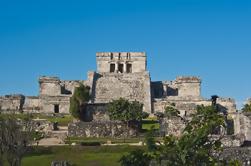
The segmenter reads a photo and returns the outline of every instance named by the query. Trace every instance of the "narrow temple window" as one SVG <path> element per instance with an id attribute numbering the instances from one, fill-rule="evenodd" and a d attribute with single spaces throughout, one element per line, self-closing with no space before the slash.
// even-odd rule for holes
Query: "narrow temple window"
<path id="1" fill-rule="evenodd" d="M 124 64 L 123 66 L 123 64 L 119 64 L 118 69 L 119 73 L 123 73 Z"/>
<path id="2" fill-rule="evenodd" d="M 115 72 L 115 64 L 110 64 L 110 72 L 113 73 Z"/>
<path id="3" fill-rule="evenodd" d="M 112 61 L 114 57 L 112 52 L 110 57 Z"/>
<path id="4" fill-rule="evenodd" d="M 127 73 L 132 73 L 132 64 L 127 64 L 126 70 L 127 68 Z"/>
<path id="5" fill-rule="evenodd" d="M 60 105 L 56 104 L 54 106 L 54 113 L 59 113 L 59 106 Z"/>

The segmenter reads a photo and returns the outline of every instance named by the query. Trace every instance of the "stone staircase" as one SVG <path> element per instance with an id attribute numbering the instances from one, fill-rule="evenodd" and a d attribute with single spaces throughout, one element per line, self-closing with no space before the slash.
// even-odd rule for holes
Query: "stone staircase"
<path id="1" fill-rule="evenodd" d="M 66 140 L 64 139 L 67 138 L 68 132 L 68 127 L 66 126 L 59 126 L 59 128 L 58 126 L 59 130 L 52 130 L 48 132 L 49 137 L 53 138 L 57 138 L 62 140 Z"/>

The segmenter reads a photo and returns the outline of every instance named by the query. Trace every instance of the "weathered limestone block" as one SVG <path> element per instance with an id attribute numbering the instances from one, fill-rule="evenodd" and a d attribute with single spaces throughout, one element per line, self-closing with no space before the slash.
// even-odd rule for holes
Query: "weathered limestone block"
<path id="1" fill-rule="evenodd" d="M 70 96 L 66 95 L 64 95 L 59 96 L 40 96 L 41 104 L 41 112 L 46 113 L 51 113 L 49 114 L 58 113 L 69 114 L 70 100 Z"/>
<path id="2" fill-rule="evenodd" d="M 160 127 L 161 133 L 164 135 L 173 135 L 178 137 L 181 136 L 182 133 L 185 128 L 185 123 L 181 118 L 177 117 L 174 117 L 170 118 L 165 118 L 161 120 Z"/>
<path id="3" fill-rule="evenodd" d="M 219 154 L 219 157 L 222 161 L 223 159 L 228 162 L 227 164 L 232 161 L 236 160 L 240 161 L 243 166 L 250 166 L 251 162 L 251 149 L 250 147 L 248 148 L 232 147 L 234 148 L 225 148 L 222 153 Z"/>
<path id="4" fill-rule="evenodd" d="M 107 104 L 88 104 L 86 108 L 86 112 L 88 113 L 85 114 L 85 118 L 87 121 L 91 121 L 100 122 L 105 121 L 105 122 L 110 120 L 109 117 L 107 110 Z"/>
<path id="5" fill-rule="evenodd" d="M 121 98 L 121 97 L 129 100 L 132 101 L 136 100 L 144 104 L 144 111 L 147 112 L 151 113 L 151 102 L 150 81 L 150 76 L 148 72 L 144 72 L 146 73 L 135 73 L 127 74 L 111 73 L 101 74 L 97 75 L 97 78 L 94 84 L 95 84 L 93 91 L 93 95 L 94 103 L 107 103 L 113 100 L 115 100 Z"/>
<path id="6" fill-rule="evenodd" d="M 245 140 L 250 141 L 251 141 L 251 113 L 244 113 L 240 115 L 240 134 L 244 135 L 245 136 Z"/>
<path id="7" fill-rule="evenodd" d="M 9 95 L 1 96 L 0 99 L 0 111 L 8 112 L 13 111 L 22 111 L 25 99 L 25 97 L 26 96 L 17 94 L 15 95 Z"/>
<path id="8" fill-rule="evenodd" d="M 69 124 L 68 129 L 68 136 L 75 137 L 98 137 L 96 138 L 103 137 L 116 137 L 121 138 L 125 136 L 132 137 L 137 135 L 137 130 L 130 128 L 129 131 L 126 125 L 126 124 L 119 122 L 113 122 L 110 121 L 106 122 L 78 122 Z"/>
<path id="9" fill-rule="evenodd" d="M 42 132 L 46 134 L 49 133 L 47 132 L 52 130 L 52 123 L 49 121 L 45 119 L 33 119 L 31 124 L 33 129 L 38 132 Z"/>
<path id="10" fill-rule="evenodd" d="M 119 65 L 122 65 L 123 73 L 128 72 L 126 64 L 130 64 L 132 68 L 131 71 L 132 73 L 145 72 L 146 70 L 146 54 L 143 52 L 101 52 L 96 54 L 97 64 L 97 72 L 100 73 L 107 73 L 111 72 L 111 64 L 114 64 L 115 68 L 113 72 L 119 72 Z"/>
<path id="11" fill-rule="evenodd" d="M 223 146 L 226 147 L 237 147 L 241 146 L 242 142 L 241 140 L 237 138 L 236 140 L 234 137 L 228 136 L 230 137 L 224 137 L 221 142 L 222 142 Z"/>
<path id="12" fill-rule="evenodd" d="M 44 76 L 39 78 L 40 90 L 40 95 L 56 96 L 61 94 L 61 92 L 60 79 L 57 77 L 46 77 Z"/>
<path id="13" fill-rule="evenodd" d="M 39 98 L 40 97 L 34 96 L 27 96 L 26 98 L 25 96 L 25 101 L 23 107 L 23 112 L 32 113 L 39 113 L 40 111 L 41 106 L 41 102 Z"/>
<path id="14" fill-rule="evenodd" d="M 197 77 L 188 77 L 180 76 L 182 77 L 177 77 L 175 81 L 176 86 L 177 84 L 178 90 L 178 95 L 181 96 L 200 96 L 201 94 L 201 80 Z"/>
<path id="15" fill-rule="evenodd" d="M 234 99 L 230 98 L 218 98 L 217 100 L 217 104 L 220 105 L 219 110 L 220 108 L 222 112 L 225 112 L 232 113 L 236 112 L 237 108 L 236 110 L 236 104 Z"/>

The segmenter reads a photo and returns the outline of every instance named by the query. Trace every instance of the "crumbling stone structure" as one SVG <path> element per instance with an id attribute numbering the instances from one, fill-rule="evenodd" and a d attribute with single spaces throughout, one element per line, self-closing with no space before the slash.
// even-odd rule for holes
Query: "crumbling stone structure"
<path id="1" fill-rule="evenodd" d="M 0 110 L 7 112 L 13 110 L 22 112 L 41 113 L 59 113 L 68 114 L 69 112 L 70 98 L 74 92 L 74 88 L 82 84 L 90 87 L 90 91 L 91 99 L 87 107 L 88 116 L 86 121 L 105 121 L 109 120 L 106 114 L 106 104 L 115 99 L 125 98 L 131 101 L 136 100 L 144 104 L 144 111 L 153 114 L 157 112 L 164 112 L 166 107 L 174 104 L 177 109 L 180 110 L 182 117 L 189 117 L 189 115 L 195 111 L 198 105 L 211 105 L 211 100 L 203 98 L 201 95 L 201 85 L 202 81 L 199 77 L 183 76 L 179 76 L 173 81 L 151 81 L 150 73 L 147 69 L 147 58 L 145 52 L 101 52 L 96 54 L 97 67 L 97 71 L 88 71 L 86 80 L 61 80 L 57 77 L 53 77 L 43 76 L 39 78 L 39 95 L 37 96 L 9 95 L 0 97 Z M 236 105 L 234 100 L 230 98 L 218 98 L 217 102 L 222 112 L 227 112 L 229 117 L 233 118 L 234 132 L 235 135 L 247 135 L 246 138 L 250 138 L 244 128 L 248 126 L 248 117 L 236 112 Z M 168 126 L 172 126 L 170 121 Z"/>
<path id="2" fill-rule="evenodd" d="M 138 130 L 130 127 L 129 129 L 126 124 L 121 122 L 102 121 L 100 122 L 94 122 L 90 123 L 86 122 L 82 122 L 70 123 L 68 127 L 68 135 L 72 137 L 80 137 L 95 138 L 93 137 L 100 138 L 101 137 L 118 138 L 133 137 L 137 136 Z"/>
<path id="3" fill-rule="evenodd" d="M 0 96 L 0 110 L 5 111 L 3 112 L 14 111 L 20 111 L 24 108 L 23 107 L 25 100 L 25 96 L 20 94 L 15 94 L 17 95 L 10 95 Z"/>

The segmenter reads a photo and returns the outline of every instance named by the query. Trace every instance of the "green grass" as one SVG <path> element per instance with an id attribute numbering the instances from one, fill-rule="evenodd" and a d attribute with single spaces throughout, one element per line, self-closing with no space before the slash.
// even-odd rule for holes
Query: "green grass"
<path id="1" fill-rule="evenodd" d="M 148 131 L 152 129 L 156 130 L 160 129 L 160 125 L 158 121 L 156 120 L 150 119 L 146 119 L 142 121 L 142 128 L 143 130 L 147 130 Z"/>
<path id="2" fill-rule="evenodd" d="M 99 143 L 104 144 L 108 142 L 106 141 L 110 141 L 114 144 L 129 143 L 127 144 L 132 143 L 139 143 L 140 141 L 144 141 L 144 138 L 136 137 L 138 138 L 92 138 L 76 137 L 69 137 L 64 141 L 68 144 L 74 143 L 79 144 L 82 142 L 101 142 Z"/>
<path id="3" fill-rule="evenodd" d="M 50 165 L 52 161 L 62 160 L 66 160 L 72 163 L 76 166 L 102 166 L 100 165 L 118 166 L 119 164 L 119 159 L 125 154 L 137 148 L 142 148 L 144 147 L 115 146 L 111 146 L 91 147 L 69 146 L 65 146 L 63 147 L 49 147 L 47 148 L 43 147 L 39 147 L 39 148 L 23 158 L 22 163 L 23 166 L 45 166 Z"/>
<path id="4" fill-rule="evenodd" d="M 38 114 L 39 115 L 34 115 L 34 119 L 35 118 L 39 117 L 41 119 L 45 119 L 51 122 L 58 122 L 59 126 L 68 126 L 69 123 L 73 121 L 73 117 L 70 115 L 64 115 L 64 117 L 55 117 L 49 116 Z"/>

